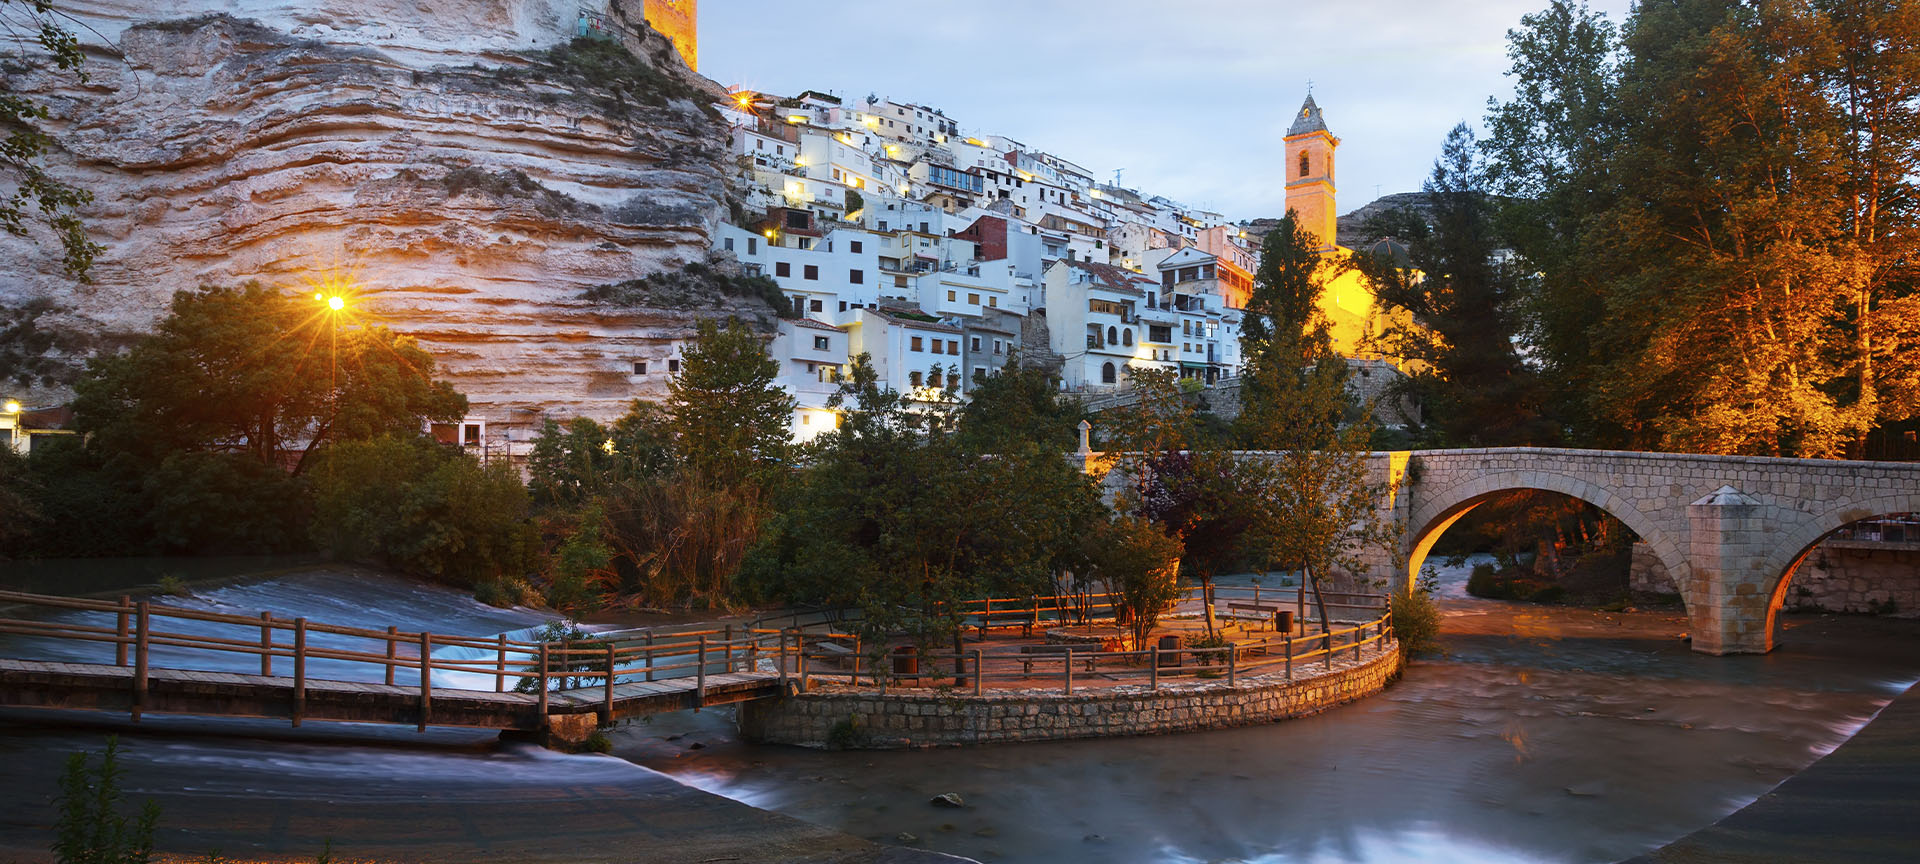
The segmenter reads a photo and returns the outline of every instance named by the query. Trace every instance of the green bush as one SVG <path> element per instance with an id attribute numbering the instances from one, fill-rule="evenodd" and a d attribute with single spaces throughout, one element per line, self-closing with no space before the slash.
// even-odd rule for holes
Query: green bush
<path id="1" fill-rule="evenodd" d="M 1433 580 L 1429 574 L 1421 579 L 1421 585 L 1401 588 L 1392 593 L 1390 600 L 1393 629 L 1403 655 L 1410 657 L 1440 652 L 1439 636 L 1441 616 L 1432 596 Z"/>
<path id="2" fill-rule="evenodd" d="M 457 584 L 474 585 L 492 579 L 522 575 L 532 570 L 537 546 L 537 534 L 529 519 L 528 494 L 513 469 L 505 464 L 483 466 L 470 456 L 423 439 L 382 438 L 336 444 L 327 451 L 323 462 L 312 471 L 316 502 L 312 530 L 315 541 L 332 555 L 350 559 L 370 559 L 421 576 Z"/>
<path id="3" fill-rule="evenodd" d="M 1533 591 L 1524 598 L 1529 602 L 1547 604 L 1561 603 L 1567 600 L 1568 592 L 1562 585 L 1548 585 Z"/>
<path id="4" fill-rule="evenodd" d="M 853 714 L 834 723 L 829 729 L 825 743 L 830 750 L 842 750 L 851 749 L 861 744 L 863 736 L 860 730 L 860 718 L 858 714 Z"/>
<path id="5" fill-rule="evenodd" d="M 1466 585 L 1466 592 L 1472 596 L 1492 599 L 1511 599 L 1505 585 L 1496 579 L 1494 566 L 1489 563 L 1480 563 L 1473 567 Z"/>
<path id="6" fill-rule="evenodd" d="M 52 849 L 59 864 L 146 864 L 153 859 L 153 835 L 160 808 L 150 800 L 143 805 L 138 816 L 130 819 L 119 812 L 121 771 L 117 763 L 118 742 L 116 737 L 109 736 L 97 769 L 90 766 L 90 753 L 72 753 L 67 762 L 56 801 L 58 812 Z"/>

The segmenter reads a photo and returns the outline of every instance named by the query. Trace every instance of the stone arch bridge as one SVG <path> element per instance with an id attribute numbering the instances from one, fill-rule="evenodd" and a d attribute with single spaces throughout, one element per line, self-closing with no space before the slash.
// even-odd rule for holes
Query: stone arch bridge
<path id="1" fill-rule="evenodd" d="M 1369 456 L 1376 479 L 1399 483 L 1382 504 L 1382 515 L 1403 528 L 1397 554 L 1378 556 L 1372 576 L 1411 580 L 1442 533 L 1468 512 L 1502 492 L 1542 489 L 1580 499 L 1619 519 L 1649 546 L 1675 581 L 1690 616 L 1693 649 L 1712 654 L 1763 653 L 1772 649 L 1775 618 L 1794 568 L 1827 535 L 1852 522 L 1886 514 L 1920 512 L 1920 463 L 1821 460 L 1536 448 L 1497 448 L 1376 453 Z"/>
<path id="2" fill-rule="evenodd" d="M 1772 649 L 1775 620 L 1795 568 L 1827 535 L 1853 522 L 1894 513 L 1920 513 L 1920 463 L 1794 459 L 1546 448 L 1540 447 L 1378 452 L 1367 455 L 1373 477 L 1391 491 L 1380 501 L 1380 516 L 1401 528 L 1398 549 L 1365 553 L 1371 571 L 1361 575 L 1388 584 L 1410 583 L 1439 537 L 1465 514 L 1503 492 L 1545 490 L 1580 499 L 1619 519 L 1650 547 L 1675 583 L 1690 616 L 1693 649 L 1710 654 L 1763 653 Z M 1084 436 L 1080 456 L 1091 471 L 1108 455 L 1090 452 Z M 1260 458 L 1261 452 L 1244 452 L 1241 458 Z"/>

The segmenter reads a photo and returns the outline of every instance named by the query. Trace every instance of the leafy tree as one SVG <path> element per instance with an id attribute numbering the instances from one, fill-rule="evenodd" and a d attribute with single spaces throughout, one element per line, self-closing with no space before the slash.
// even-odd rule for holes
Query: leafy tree
<path id="1" fill-rule="evenodd" d="M 840 428 L 822 437 L 744 566 L 744 573 L 761 594 L 789 601 L 861 608 L 866 636 L 878 646 L 889 632 L 907 632 L 922 646 L 937 645 L 958 634 L 959 601 L 1000 593 L 1035 594 L 1050 586 L 1055 572 L 1082 567 L 1082 538 L 1105 512 L 1093 484 L 1055 450 L 1034 444 L 989 454 L 966 447 L 938 414 L 910 408 L 897 392 L 881 387 L 866 355 L 856 359 L 834 402 L 849 407 Z"/>
<path id="2" fill-rule="evenodd" d="M 0 446 L 0 513 L 8 514 L 0 522 L 0 560 L 14 553 L 32 538 L 35 530 L 41 526 L 43 517 L 36 501 L 36 481 L 31 472 L 28 460 L 7 446 Z"/>
<path id="3" fill-rule="evenodd" d="M 773 383 L 779 373 L 778 363 L 767 355 L 763 339 L 738 319 L 729 319 L 725 330 L 709 319 L 698 324 L 698 337 L 683 353 L 681 373 L 669 382 L 668 406 L 679 450 L 688 470 L 726 484 L 759 475 L 765 466 L 782 464 L 787 454 L 793 399 Z"/>
<path id="4" fill-rule="evenodd" d="M 251 283 L 240 288 L 212 287 L 176 293 L 169 313 L 150 334 L 124 354 L 94 358 L 76 389 L 76 425 L 102 451 L 153 463 L 176 451 L 241 452 L 264 464 L 277 464 L 288 445 L 301 448 L 295 474 L 307 468 L 314 453 L 330 442 L 418 433 L 426 420 L 454 421 L 466 413 L 466 399 L 444 382 L 433 380 L 433 359 L 410 339 L 377 326 L 346 327 L 311 299 Z"/>
<path id="5" fill-rule="evenodd" d="M 0 128 L 7 133 L 0 140 L 0 177 L 13 186 L 12 193 L 0 198 L 0 228 L 19 237 L 28 235 L 30 221 L 37 221 L 52 232 L 60 243 L 64 269 L 83 282 L 101 247 L 89 241 L 76 209 L 92 201 L 91 193 L 61 181 L 47 171 L 44 161 L 53 141 L 35 125 L 51 117 L 46 104 L 4 86 L 0 80 Z M 51 0 L 0 0 L 0 27 L 18 38 L 16 44 L 31 43 L 34 48 L 0 57 L 7 65 L 41 62 L 30 51 L 44 52 L 46 60 L 84 85 L 88 80 L 78 39 L 61 22 Z"/>
<path id="6" fill-rule="evenodd" d="M 1077 448 L 1079 422 L 1086 416 L 1076 401 L 1062 398 L 1057 377 L 1043 369 L 1021 366 L 1016 355 L 1001 374 L 986 377 L 975 382 L 965 405 L 960 408 L 958 431 L 962 445 L 981 452 L 993 452 L 1028 443 L 1059 451 Z"/>
<path id="7" fill-rule="evenodd" d="M 1182 546 L 1149 521 L 1133 517 L 1120 517 L 1099 523 L 1097 530 L 1088 535 L 1090 547 L 1088 553 L 1093 574 L 1106 583 L 1115 600 L 1116 615 L 1124 621 L 1130 632 L 1133 650 L 1142 650 L 1163 613 L 1180 598 L 1179 561 Z"/>
<path id="8" fill-rule="evenodd" d="M 552 418 L 546 421 L 528 459 L 529 486 L 537 506 L 578 506 L 620 485 L 661 478 L 676 467 L 670 422 L 661 405 L 635 401 L 629 412 L 609 427 L 585 417 L 573 419 L 563 426 Z"/>
<path id="9" fill-rule="evenodd" d="M 1607 358 L 1594 338 L 1605 318 L 1604 289 L 1607 280 L 1592 229 L 1617 198 L 1610 155 L 1618 139 L 1616 29 L 1602 14 L 1591 12 L 1585 4 L 1555 0 L 1544 11 L 1523 17 L 1520 27 L 1508 32 L 1509 77 L 1515 81 L 1513 100 L 1489 105 L 1489 137 L 1483 144 L 1489 188 L 1501 196 L 1496 218 L 1498 230 L 1534 274 L 1520 305 L 1522 333 L 1548 387 L 1548 413 L 1573 429 L 1576 438 L 1591 444 L 1622 444 L 1622 432 L 1601 423 L 1586 399 L 1603 375 Z"/>
<path id="10" fill-rule="evenodd" d="M 1260 459 L 1238 459 L 1234 499 L 1247 522 L 1242 541 L 1264 565 L 1301 570 L 1316 593 L 1323 625 L 1328 621 L 1319 581 L 1339 570 L 1358 572 L 1365 568 L 1359 553 L 1365 546 L 1388 543 L 1390 527 L 1374 511 L 1385 490 L 1371 482 L 1368 460 L 1371 423 L 1368 413 L 1358 410 L 1346 386 L 1348 371 L 1345 360 L 1333 352 L 1328 329 L 1317 308 L 1323 284 L 1315 275 L 1295 266 L 1275 267 L 1263 260 L 1261 271 L 1285 275 L 1283 281 L 1257 280 L 1249 304 L 1249 320 L 1257 314 L 1266 322 L 1243 337 L 1243 354 L 1248 360 L 1243 376 L 1243 411 L 1238 430 L 1245 447 L 1272 452 Z M 1317 244 L 1289 218 L 1267 237 L 1262 256 L 1288 261 L 1303 261 Z"/>
<path id="11" fill-rule="evenodd" d="M 513 469 L 501 462 L 483 466 L 471 456 L 416 436 L 343 442 L 328 449 L 323 470 L 314 472 L 315 508 L 312 530 L 315 541 L 330 553 L 343 558 L 375 560 L 412 574 L 467 586 L 503 576 L 517 576 L 532 570 L 538 541 L 529 518 L 528 494 Z"/>
<path id="12" fill-rule="evenodd" d="M 1501 221 L 1538 279 L 1530 331 L 1546 373 L 1564 381 L 1576 430 L 1590 443 L 1768 455 L 1836 456 L 1859 452 L 1873 429 L 1906 422 L 1920 411 L 1920 296 L 1913 273 L 1916 209 L 1911 161 L 1920 146 L 1919 14 L 1908 4 L 1875 0 L 1823 0 L 1817 3 L 1684 1 L 1638 6 L 1618 43 L 1598 16 L 1559 2 L 1512 35 L 1518 97 L 1494 108 L 1490 151 L 1495 187 L 1516 197 Z"/>
<path id="13" fill-rule="evenodd" d="M 1198 579 L 1210 601 L 1214 576 L 1243 559 L 1243 540 L 1253 517 L 1246 507 L 1244 463 L 1234 453 L 1198 432 L 1193 404 L 1183 395 L 1178 379 L 1166 370 L 1130 370 L 1132 386 L 1138 397 L 1132 404 L 1109 411 L 1105 437 L 1109 451 L 1117 451 L 1114 465 L 1132 484 L 1117 497 L 1118 510 L 1149 521 L 1180 544 L 1180 564 Z M 1206 607 L 1206 624 L 1212 634 L 1215 622 L 1210 602 Z"/>
<path id="14" fill-rule="evenodd" d="M 1374 285 L 1377 303 L 1411 312 L 1413 323 L 1393 323 L 1380 338 L 1386 354 L 1416 362 L 1405 390 L 1422 405 L 1434 428 L 1433 443 L 1445 446 L 1551 445 L 1557 437 L 1550 422 L 1543 419 L 1539 381 L 1521 359 L 1516 346 L 1516 307 L 1520 298 L 1519 273 L 1496 259 L 1497 242 L 1489 188 L 1477 163 L 1473 135 L 1464 123 L 1451 132 L 1423 190 L 1431 206 L 1431 222 L 1403 210 L 1377 227 L 1410 243 L 1407 262 L 1357 253 L 1355 263 Z"/>
<path id="15" fill-rule="evenodd" d="M 304 483 L 276 465 L 265 464 L 240 454 L 181 451 L 168 454 L 142 476 L 139 500 L 146 516 L 144 521 L 160 551 L 209 554 L 288 550 L 306 545 L 302 528 L 310 502 Z"/>

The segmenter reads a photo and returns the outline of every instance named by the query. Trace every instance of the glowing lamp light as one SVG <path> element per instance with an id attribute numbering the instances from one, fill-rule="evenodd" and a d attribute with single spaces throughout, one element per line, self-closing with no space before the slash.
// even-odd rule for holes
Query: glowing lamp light
<path id="1" fill-rule="evenodd" d="M 20 402 L 10 399 L 5 402 L 3 406 L 0 406 L 0 413 L 13 414 L 18 414 L 23 410 Z"/>
<path id="2" fill-rule="evenodd" d="M 775 239 L 777 232 L 773 229 L 768 229 L 763 232 L 765 237 L 770 240 Z"/>

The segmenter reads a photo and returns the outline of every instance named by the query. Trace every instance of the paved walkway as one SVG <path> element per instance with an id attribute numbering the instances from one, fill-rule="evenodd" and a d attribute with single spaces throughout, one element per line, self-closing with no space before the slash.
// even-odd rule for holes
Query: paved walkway
<path id="1" fill-rule="evenodd" d="M 1911 688 L 1883 709 L 1872 722 L 1831 753 L 1744 808 L 1713 825 L 1622 864 L 1802 864 L 1861 864 L 1920 860 L 1920 687 Z"/>

